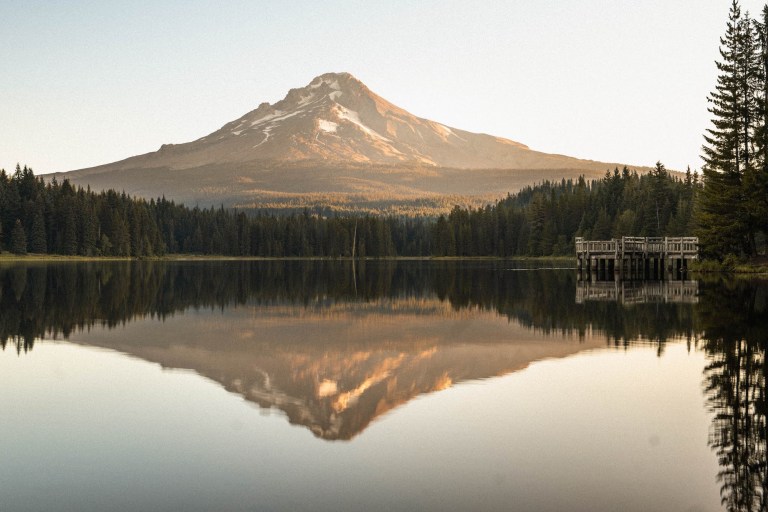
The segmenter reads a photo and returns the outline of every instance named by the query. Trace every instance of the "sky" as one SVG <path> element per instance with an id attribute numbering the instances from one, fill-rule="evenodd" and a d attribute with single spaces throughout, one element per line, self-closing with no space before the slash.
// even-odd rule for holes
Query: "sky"
<path id="1" fill-rule="evenodd" d="M 18 161 L 39 173 L 65 171 L 103 164 L 159 149 L 162 144 L 187 142 L 205 135 L 264 103 L 281 100 L 290 88 L 304 87 L 318 74 L 349 71 L 382 97 L 416 115 L 454 127 L 509 138 L 537 150 L 596 160 L 648 166 L 660 160 L 670 169 L 699 168 L 703 132 L 710 124 L 706 97 L 715 86 L 719 39 L 725 30 L 730 0 L 533 0 L 469 2 L 465 0 L 267 1 L 248 0 L 208 1 L 70 1 L 0 0 L 0 167 L 11 171 Z M 758 15 L 763 5 L 757 0 L 741 0 L 742 9 Z"/>

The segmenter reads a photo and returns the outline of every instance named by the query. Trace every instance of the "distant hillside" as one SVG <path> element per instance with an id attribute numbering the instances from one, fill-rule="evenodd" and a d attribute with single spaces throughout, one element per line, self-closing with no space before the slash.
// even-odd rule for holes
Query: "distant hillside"
<path id="1" fill-rule="evenodd" d="M 112 188 L 145 197 L 164 196 L 190 204 L 250 207 L 295 208 L 320 205 L 338 210 L 442 212 L 454 204 L 481 204 L 533 183 L 583 175 L 592 179 L 621 164 L 597 162 L 535 151 L 520 143 L 493 136 L 468 132 L 415 116 L 381 98 L 348 73 L 330 73 L 315 78 L 304 88 L 290 90 L 284 99 L 273 105 L 266 103 L 207 136 L 185 144 L 163 145 L 159 150 L 106 165 L 55 175 L 98 190 Z"/>

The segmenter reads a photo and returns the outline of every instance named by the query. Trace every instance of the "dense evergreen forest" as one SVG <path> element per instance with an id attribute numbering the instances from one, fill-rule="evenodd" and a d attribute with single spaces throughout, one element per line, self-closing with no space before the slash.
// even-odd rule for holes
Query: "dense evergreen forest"
<path id="1" fill-rule="evenodd" d="M 30 253 L 48 254 L 145 257 L 174 253 L 277 257 L 328 257 L 351 256 L 355 240 L 355 256 L 392 256 L 398 254 L 429 254 L 427 222 L 410 219 L 400 220 L 367 216 L 321 218 L 308 213 L 288 216 L 258 214 L 251 216 L 232 210 L 188 208 L 163 198 L 147 201 L 111 191 L 97 193 L 72 186 L 67 180 L 46 182 L 30 169 L 18 167 L 11 176 L 0 170 L 0 249 L 19 254 Z"/>
<path id="2" fill-rule="evenodd" d="M 683 179 L 671 176 L 660 162 L 651 173 L 642 176 L 628 169 L 612 171 L 599 181 L 571 180 L 532 186 L 480 210 L 456 208 L 448 215 L 430 219 L 361 216 L 322 217 L 308 213 L 285 216 L 264 213 L 252 215 L 223 209 L 188 208 L 163 198 L 147 201 L 111 191 L 97 193 L 72 186 L 67 180 L 46 182 L 27 167 L 16 169 L 12 176 L 0 170 L 0 249 L 16 253 L 145 257 L 176 253 L 272 257 L 320 257 L 457 256 L 531 256 L 572 254 L 574 237 L 603 238 L 625 235 L 665 236 L 690 233 L 693 202 L 699 188 L 696 175 L 688 172 Z"/>
<path id="3" fill-rule="evenodd" d="M 683 179 L 670 174 L 660 162 L 656 166 L 649 174 L 640 175 L 626 168 L 607 173 L 602 180 L 587 182 L 582 178 L 577 181 L 565 180 L 558 183 L 545 183 L 527 188 L 491 206 L 475 210 L 456 208 L 446 217 L 438 218 L 432 230 L 432 254 L 440 256 L 476 256 L 489 255 L 506 257 L 521 256 L 568 255 L 574 253 L 574 236 L 600 240 L 623 236 L 679 236 L 691 233 L 693 226 L 693 203 L 701 188 L 696 174 L 688 170 Z"/>
<path id="4" fill-rule="evenodd" d="M 696 216 L 702 253 L 706 256 L 723 257 L 729 254 L 752 257 L 765 253 L 768 230 L 768 4 L 763 9 L 761 20 L 751 19 L 748 13 L 742 13 L 738 1 L 733 0 L 725 34 L 720 40 L 720 59 L 717 63 L 718 74 L 716 88 L 709 96 L 709 112 L 713 115 L 712 124 L 705 135 L 703 178 L 704 186 L 697 208 Z"/>

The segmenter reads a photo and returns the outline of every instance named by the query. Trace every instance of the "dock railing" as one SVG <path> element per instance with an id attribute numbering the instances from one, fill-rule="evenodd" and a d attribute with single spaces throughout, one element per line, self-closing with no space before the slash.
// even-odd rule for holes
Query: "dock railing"
<path id="1" fill-rule="evenodd" d="M 698 237 L 623 237 L 619 239 L 603 240 L 585 240 L 578 236 L 575 241 L 577 255 L 584 254 L 613 254 L 627 252 L 651 254 L 663 254 L 667 253 L 682 254 L 693 259 L 698 258 Z"/>
<path id="2" fill-rule="evenodd" d="M 626 236 L 609 240 L 586 240 L 577 236 L 575 243 L 579 270 L 615 273 L 622 275 L 645 277 L 651 275 L 660 275 L 665 272 L 684 272 L 688 267 L 688 262 L 698 259 L 698 237 L 632 237 Z"/>

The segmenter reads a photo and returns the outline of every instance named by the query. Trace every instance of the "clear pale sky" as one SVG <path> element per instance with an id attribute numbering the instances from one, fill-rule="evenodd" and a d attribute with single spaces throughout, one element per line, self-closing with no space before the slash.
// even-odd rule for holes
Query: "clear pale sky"
<path id="1" fill-rule="evenodd" d="M 527 144 L 533 149 L 598 160 L 651 166 L 659 159 L 672 169 L 699 168 L 703 130 L 709 126 L 706 97 L 715 84 L 717 48 L 726 23 L 730 0 L 636 0 L 402 1 L 142 1 L 0 1 L 0 167 L 11 171 L 17 162 L 30 165 L 37 173 L 71 170 L 106 163 L 158 149 L 161 144 L 186 142 L 207 134 L 265 102 L 281 100 L 290 88 L 306 86 L 314 76 L 331 71 L 349 71 L 380 95 L 416 115 L 459 128 L 506 137 Z M 742 8 L 758 16 L 762 2 L 741 1 Z"/>

